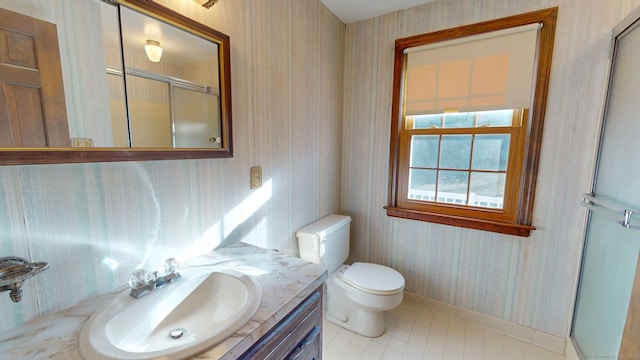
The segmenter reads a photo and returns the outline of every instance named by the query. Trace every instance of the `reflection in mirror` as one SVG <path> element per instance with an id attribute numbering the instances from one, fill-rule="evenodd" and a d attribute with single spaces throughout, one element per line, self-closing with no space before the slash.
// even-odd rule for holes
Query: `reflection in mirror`
<path id="1" fill-rule="evenodd" d="M 94 138 L 88 137 L 87 139 L 94 142 L 96 146 L 130 147 L 129 132 L 127 121 L 127 111 L 125 97 L 125 88 L 124 79 L 122 76 L 122 51 L 120 25 L 119 20 L 118 7 L 112 4 L 101 2 L 100 6 L 102 25 L 104 56 L 109 94 L 109 105 L 111 121 L 111 132 L 106 131 L 90 134 Z"/>
<path id="2" fill-rule="evenodd" d="M 49 22 L 0 8 L 0 147 L 60 147 L 69 146 L 69 131 L 67 115 L 65 106 L 61 64 L 56 26 Z"/>
<path id="3" fill-rule="evenodd" d="M 120 25 L 125 73 L 127 117 L 122 115 L 122 81 L 110 80 L 110 100 L 112 111 L 113 142 L 115 146 L 148 147 L 220 148 L 222 143 L 220 117 L 218 45 L 184 30 L 126 7 L 120 7 Z M 118 31 L 111 28 L 113 19 L 109 16 L 104 19 L 105 46 L 113 46 L 105 49 L 108 77 L 113 78 L 122 77 L 122 63 L 119 51 Z"/>
<path id="4" fill-rule="evenodd" d="M 219 158 L 232 157 L 230 61 L 229 37 L 151 0 L 89 0 L 80 3 L 74 2 L 51 3 L 38 0 L 24 0 L 20 2 L 0 0 L 0 7 L 56 26 L 60 43 L 59 53 L 63 76 L 57 83 L 64 84 L 64 91 L 52 91 L 58 104 L 66 104 L 68 129 L 62 133 L 63 142 L 26 142 L 11 144 L 0 143 L 0 165 L 17 164 L 175 159 Z M 152 62 L 145 49 L 145 45 L 156 45 L 163 49 L 160 59 Z M 193 11 L 211 11 L 196 7 Z M 29 29 L 20 32 L 29 35 Z M 46 123 L 45 129 L 52 128 Z"/>

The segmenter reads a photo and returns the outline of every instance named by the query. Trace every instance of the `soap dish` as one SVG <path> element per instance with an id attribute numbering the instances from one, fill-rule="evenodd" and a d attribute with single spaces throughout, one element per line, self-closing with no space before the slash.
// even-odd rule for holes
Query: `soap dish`
<path id="1" fill-rule="evenodd" d="M 49 268 L 49 264 L 45 262 L 30 262 L 24 258 L 16 257 L 2 257 L 0 260 L 0 291 L 10 291 L 11 301 L 18 302 L 22 299 L 22 282 L 27 279 L 36 275 L 44 271 Z"/>

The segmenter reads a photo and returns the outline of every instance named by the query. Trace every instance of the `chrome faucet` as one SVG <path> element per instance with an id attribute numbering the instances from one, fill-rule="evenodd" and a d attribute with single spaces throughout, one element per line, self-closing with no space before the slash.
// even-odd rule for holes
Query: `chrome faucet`
<path id="1" fill-rule="evenodd" d="M 138 298 L 147 294 L 165 285 L 181 278 L 179 271 L 178 273 L 179 263 L 175 258 L 169 258 L 165 260 L 165 270 L 163 274 L 159 275 L 157 270 L 150 274 L 143 269 L 138 269 L 133 271 L 129 283 L 131 287 L 130 295 L 135 298 Z"/>

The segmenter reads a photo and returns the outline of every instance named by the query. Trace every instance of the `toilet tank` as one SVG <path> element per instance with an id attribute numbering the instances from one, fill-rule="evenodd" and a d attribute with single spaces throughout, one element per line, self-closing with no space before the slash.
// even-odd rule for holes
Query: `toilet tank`
<path id="1" fill-rule="evenodd" d="M 300 258 L 315 263 L 323 265 L 327 268 L 330 273 L 342 265 L 349 255 L 350 217 L 341 215 L 329 215 L 298 230 L 296 234 L 299 244 Z"/>

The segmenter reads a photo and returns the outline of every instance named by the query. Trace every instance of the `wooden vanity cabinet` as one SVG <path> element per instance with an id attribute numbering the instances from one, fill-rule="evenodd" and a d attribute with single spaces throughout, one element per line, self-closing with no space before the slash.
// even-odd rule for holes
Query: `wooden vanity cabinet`
<path id="1" fill-rule="evenodd" d="M 322 287 L 319 287 L 310 295 L 293 311 L 240 357 L 239 359 L 246 360 L 250 359 L 263 360 L 322 360 Z"/>

